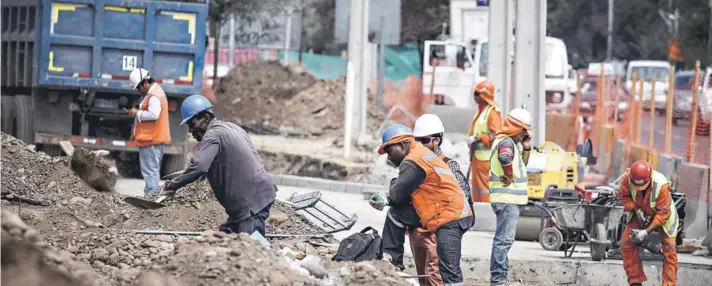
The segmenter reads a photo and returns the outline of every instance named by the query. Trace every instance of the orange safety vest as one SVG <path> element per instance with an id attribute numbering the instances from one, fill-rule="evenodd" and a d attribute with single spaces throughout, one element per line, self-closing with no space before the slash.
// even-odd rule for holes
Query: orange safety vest
<path id="1" fill-rule="evenodd" d="M 429 232 L 436 232 L 439 227 L 445 224 L 458 219 L 467 217 L 472 215 L 472 211 L 469 206 L 464 194 L 449 167 L 444 161 L 424 146 L 412 140 L 410 146 L 409 154 L 403 159 L 413 161 L 426 172 L 426 178 L 411 195 L 412 202 L 420 218 L 422 223 Z"/>
<path id="2" fill-rule="evenodd" d="M 140 121 L 136 120 L 133 132 L 132 137 L 136 142 L 139 147 L 149 146 L 170 143 L 171 139 L 168 112 L 167 99 L 164 91 L 157 83 L 153 87 L 140 104 L 139 109 L 144 111 L 148 110 L 150 98 L 153 96 L 157 97 L 161 103 L 161 111 L 157 120 L 153 121 Z"/>

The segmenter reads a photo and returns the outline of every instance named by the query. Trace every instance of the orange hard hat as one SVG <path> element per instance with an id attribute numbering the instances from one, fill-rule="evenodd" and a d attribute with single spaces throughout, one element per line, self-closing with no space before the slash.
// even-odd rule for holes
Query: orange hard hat
<path id="1" fill-rule="evenodd" d="M 495 88 L 494 84 L 490 81 L 489 80 L 485 80 L 477 84 L 473 91 L 473 93 L 478 94 L 487 102 L 491 105 L 496 106 L 497 106 L 496 102 L 494 100 Z"/>
<path id="2" fill-rule="evenodd" d="M 647 189 L 650 184 L 651 179 L 653 170 L 651 165 L 647 162 L 640 160 L 634 163 L 631 167 L 629 173 L 629 181 L 632 186 L 634 190 L 641 191 Z"/>

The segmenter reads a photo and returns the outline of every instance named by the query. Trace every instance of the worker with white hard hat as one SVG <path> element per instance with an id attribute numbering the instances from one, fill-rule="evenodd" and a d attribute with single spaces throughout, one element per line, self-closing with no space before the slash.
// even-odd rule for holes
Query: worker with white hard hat
<path id="1" fill-rule="evenodd" d="M 386 200 L 379 196 L 371 198 L 370 204 L 380 210 L 386 205 L 404 209 L 410 204 L 416 211 L 418 221 L 411 221 L 407 224 L 397 218 L 391 219 L 396 212 L 389 211 L 384 228 L 383 250 L 387 253 L 402 253 L 402 248 L 406 226 L 415 228 L 424 227 L 428 231 L 436 234 L 436 246 L 440 276 L 445 285 L 457 285 L 463 283 L 463 276 L 460 266 L 462 236 L 472 225 L 473 215 L 470 205 L 455 176 L 443 160 L 422 144 L 416 141 L 411 130 L 402 124 L 393 124 L 384 131 L 378 153 L 387 154 L 390 161 L 399 167 L 399 176 L 392 181 Z M 386 241 L 392 237 L 400 242 L 400 250 L 397 243 Z"/>
<path id="2" fill-rule="evenodd" d="M 128 111 L 128 115 L 135 118 L 134 125 L 132 130 L 131 139 L 135 141 L 139 149 L 140 169 L 145 182 L 144 192 L 145 196 L 149 196 L 159 187 L 160 181 L 160 172 L 161 162 L 164 152 L 164 146 L 170 143 L 171 139 L 167 100 L 165 92 L 153 79 L 148 71 L 142 68 L 136 68 L 130 74 L 129 79 L 133 88 L 140 92 L 143 96 L 137 108 L 135 107 Z"/>
<path id="3" fill-rule="evenodd" d="M 521 206 L 528 204 L 527 187 L 527 171 L 526 167 L 532 146 L 531 137 L 528 132 L 532 129 L 532 119 L 530 113 L 526 110 L 519 107 L 510 111 L 508 116 L 504 119 L 502 129 L 496 134 L 496 138 L 492 144 L 492 152 L 490 162 L 489 185 L 491 206 L 496 216 L 496 229 L 493 241 L 490 263 L 491 276 L 490 281 L 491 285 L 504 285 L 508 283 L 508 253 L 514 242 Z"/>
<path id="4" fill-rule="evenodd" d="M 472 196 L 469 184 L 458 163 L 454 160 L 444 155 L 440 147 L 443 141 L 443 137 L 445 129 L 440 117 L 434 114 L 423 114 L 416 120 L 413 133 L 416 140 L 429 149 L 449 166 L 450 171 L 453 173 L 466 197 L 471 208 L 472 208 Z M 410 243 L 418 275 L 428 275 L 428 278 L 419 278 L 421 285 L 442 285 L 442 280 L 439 272 L 437 251 L 435 234 L 422 227 L 409 230 Z M 474 208 L 472 224 L 474 224 Z"/>

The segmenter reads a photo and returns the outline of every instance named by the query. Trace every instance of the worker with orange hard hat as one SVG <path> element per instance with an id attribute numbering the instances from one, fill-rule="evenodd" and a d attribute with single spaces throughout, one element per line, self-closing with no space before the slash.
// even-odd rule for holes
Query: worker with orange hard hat
<path id="1" fill-rule="evenodd" d="M 495 135 L 501 128 L 501 115 L 497 104 L 494 99 L 495 87 L 491 81 L 486 80 L 477 84 L 473 91 L 474 101 L 478 104 L 479 110 L 473 119 L 469 128 L 469 134 L 471 142 L 470 147 L 471 168 L 470 172 L 472 188 L 472 202 L 490 202 L 489 185 L 489 179 L 490 159 L 492 144 L 495 139 Z"/>
<path id="2" fill-rule="evenodd" d="M 641 161 L 636 161 L 624 175 L 621 181 L 618 197 L 624 205 L 624 209 L 628 214 L 628 219 L 621 241 L 621 250 L 624 268 L 630 285 L 642 285 L 647 279 L 643 269 L 639 253 L 639 245 L 644 242 L 650 233 L 657 231 L 661 238 L 661 251 L 664 257 L 662 280 L 662 285 L 675 285 L 678 262 L 676 251 L 676 237 L 678 232 L 679 222 L 677 211 L 671 196 L 671 182 L 662 174 L 654 170 L 649 162 Z"/>

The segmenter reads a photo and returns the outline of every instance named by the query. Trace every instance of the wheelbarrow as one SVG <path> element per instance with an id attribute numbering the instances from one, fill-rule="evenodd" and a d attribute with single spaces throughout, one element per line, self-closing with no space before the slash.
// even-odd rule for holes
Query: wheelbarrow
<path id="1" fill-rule="evenodd" d="M 579 241 L 589 241 L 591 257 L 593 261 L 600 261 L 605 259 L 607 249 L 612 243 L 608 232 L 617 227 L 624 212 L 622 206 L 607 206 L 603 205 L 578 203 L 559 206 L 552 209 L 540 208 L 554 218 L 555 227 L 546 228 L 542 232 L 542 236 L 548 238 L 548 243 L 555 244 L 557 249 L 563 244 L 564 257 L 571 258 Z"/>

